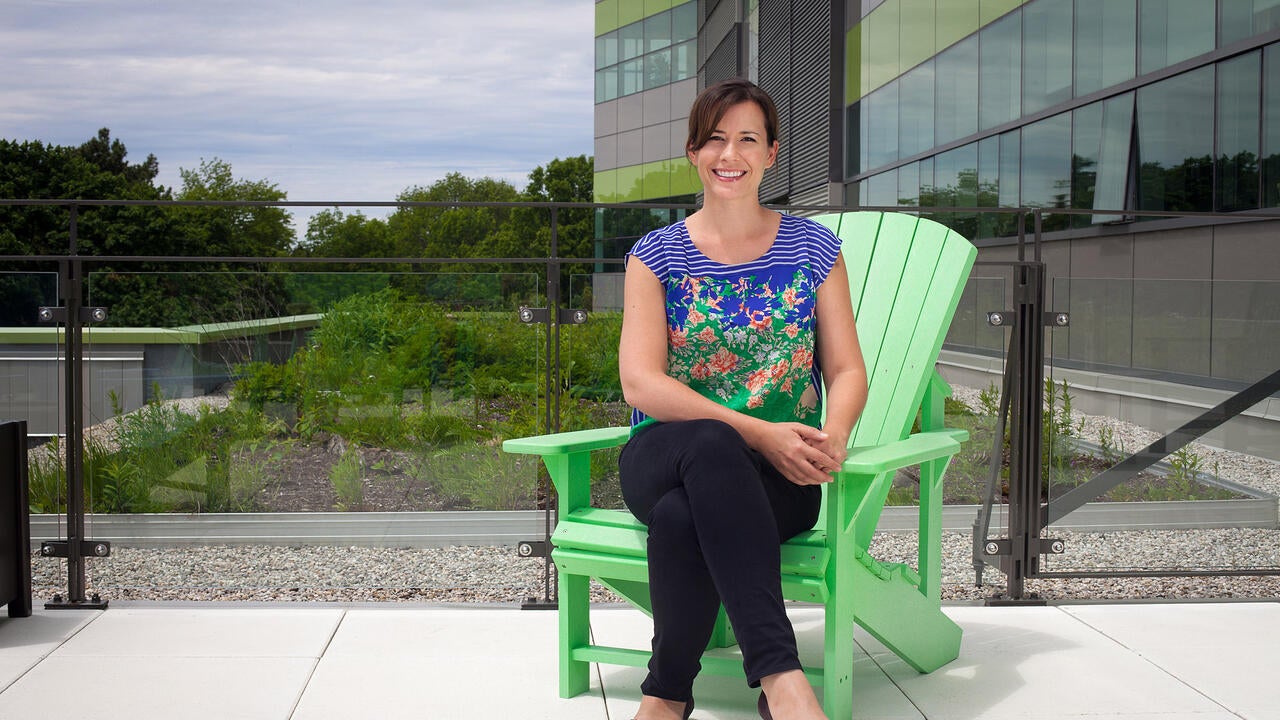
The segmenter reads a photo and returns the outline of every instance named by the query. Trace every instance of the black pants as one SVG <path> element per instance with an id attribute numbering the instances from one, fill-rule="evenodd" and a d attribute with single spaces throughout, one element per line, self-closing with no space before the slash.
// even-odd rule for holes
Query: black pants
<path id="1" fill-rule="evenodd" d="M 725 606 L 740 647 L 749 684 L 754 688 L 767 675 L 800 668 L 794 632 L 784 610 L 780 581 L 780 543 L 814 526 L 822 496 L 818 486 L 797 486 L 786 479 L 730 426 L 720 421 L 698 420 L 658 424 L 644 430 L 628 442 L 620 457 L 621 484 L 626 505 L 648 528 L 648 558 L 654 629 L 649 675 L 641 686 L 643 694 L 676 701 L 688 701 L 721 603 Z"/>

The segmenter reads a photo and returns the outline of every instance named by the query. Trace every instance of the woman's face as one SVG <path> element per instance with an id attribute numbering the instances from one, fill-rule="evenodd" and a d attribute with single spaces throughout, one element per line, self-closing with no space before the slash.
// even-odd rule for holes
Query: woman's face
<path id="1" fill-rule="evenodd" d="M 700 149 L 688 151 L 689 159 L 696 167 L 707 198 L 723 199 L 758 198 L 758 190 L 765 170 L 773 165 L 777 151 L 777 142 L 769 143 L 766 134 L 764 113 L 756 102 L 746 101 L 730 107 L 719 121 L 707 142 Z"/>

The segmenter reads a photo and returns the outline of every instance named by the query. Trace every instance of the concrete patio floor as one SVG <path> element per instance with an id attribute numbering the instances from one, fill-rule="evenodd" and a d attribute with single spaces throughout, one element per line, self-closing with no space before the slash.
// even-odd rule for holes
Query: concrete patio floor
<path id="1" fill-rule="evenodd" d="M 421 718 L 626 719 L 636 710 L 642 669 L 594 667 L 591 692 L 568 700 L 556 696 L 555 613 L 506 607 L 212 603 L 115 603 L 107 611 L 39 610 L 29 619 L 0 618 L 0 719 L 171 720 L 175 718 L 328 720 Z M 965 634 L 960 658 L 931 675 L 916 674 L 860 629 L 854 685 L 856 718 L 871 720 L 1094 720 L 1102 717 L 1141 720 L 1277 720 L 1280 712 L 1280 601 L 1243 603 L 1086 604 L 1027 607 L 946 606 Z M 697 684 L 695 719 L 745 720 L 754 716 L 755 694 L 740 680 L 706 677 Z M 630 609 L 603 607 L 592 614 L 596 641 L 646 647 L 649 619 Z M 817 656 L 822 638 L 821 610 L 797 605 L 791 611 L 805 659 Z"/>

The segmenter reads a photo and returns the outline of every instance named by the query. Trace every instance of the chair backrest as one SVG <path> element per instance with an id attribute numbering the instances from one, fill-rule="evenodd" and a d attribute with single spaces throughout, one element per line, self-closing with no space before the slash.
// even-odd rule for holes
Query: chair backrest
<path id="1" fill-rule="evenodd" d="M 814 219 L 830 228 L 841 239 L 861 348 L 868 372 L 869 390 L 867 405 L 850 439 L 850 446 L 876 445 L 908 436 L 977 253 L 970 241 L 937 222 L 902 213 L 861 211 L 818 216 Z"/>

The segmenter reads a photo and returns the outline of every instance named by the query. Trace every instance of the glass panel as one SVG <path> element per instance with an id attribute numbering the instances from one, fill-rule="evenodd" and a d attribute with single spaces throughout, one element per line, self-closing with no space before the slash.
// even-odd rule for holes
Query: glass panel
<path id="1" fill-rule="evenodd" d="M 999 183 L 999 199 L 998 203 L 1000 207 L 1021 207 L 1020 181 L 1021 171 L 1021 130 L 1017 129 L 1000 135 Z"/>
<path id="2" fill-rule="evenodd" d="M 1213 50 L 1215 46 L 1215 23 L 1216 17 L 1215 0 L 1140 0 L 1139 30 L 1140 34 L 1139 64 L 1141 73 L 1145 74 Z"/>
<path id="3" fill-rule="evenodd" d="M 1131 92 L 1114 98 L 1077 109 L 1073 112 L 1072 207 L 1086 209 L 1126 209 L 1126 185 L 1131 156 L 1131 144 L 1134 96 Z M 1072 216 L 1072 225 L 1077 227 L 1114 221 L 1121 217 L 1116 215 Z"/>
<path id="4" fill-rule="evenodd" d="M 1224 0 L 1220 5 L 1220 46 L 1225 46 L 1244 39 L 1270 31 L 1280 26 L 1280 0 Z"/>
<path id="5" fill-rule="evenodd" d="M 845 170 L 844 175 L 846 179 L 856 176 L 865 166 L 865 124 L 863 120 L 866 103 L 861 101 L 845 108 Z"/>
<path id="6" fill-rule="evenodd" d="M 62 421 L 64 400 L 62 393 L 65 374 L 62 345 L 64 334 L 59 326 L 38 322 L 38 308 L 60 306 L 57 272 L 14 271 L 0 273 L 0 419 L 24 419 L 28 422 L 27 433 L 34 440 L 54 440 L 65 431 Z M 37 513 L 57 513 L 65 502 L 65 480 L 57 451 L 61 443 L 53 442 L 30 450 L 29 488 L 32 506 Z M 4 208 L 5 225 L 0 225 L 0 234 L 23 225 L 21 218 L 30 208 Z M 58 220 L 65 223 L 65 211 Z"/>
<path id="7" fill-rule="evenodd" d="M 866 190 L 866 205 L 873 207 L 893 207 L 898 205 L 898 174 L 896 169 L 874 175 L 862 182 Z"/>
<path id="8" fill-rule="evenodd" d="M 1265 47 L 1264 60 L 1264 82 L 1263 97 L 1264 109 L 1263 132 L 1263 153 L 1262 179 L 1264 190 L 1264 203 L 1266 207 L 1280 207 L 1280 44 L 1273 44 Z"/>
<path id="9" fill-rule="evenodd" d="M 667 48 L 672 44 L 672 16 L 670 12 L 662 12 L 647 18 L 643 21 L 643 27 L 646 53 Z"/>
<path id="10" fill-rule="evenodd" d="M 596 68 L 600 69 L 618 63 L 618 46 L 619 42 L 617 30 L 596 38 Z"/>
<path id="11" fill-rule="evenodd" d="M 1215 281 L 1212 292 L 1212 336 L 1211 365 L 1213 377 L 1231 381 L 1251 382 L 1270 374 L 1277 369 L 1280 346 L 1280 281 Z"/>
<path id="12" fill-rule="evenodd" d="M 1212 210 L 1213 66 L 1208 66 L 1137 90 L 1137 131 L 1139 168 L 1138 210 L 1207 211 Z"/>
<path id="13" fill-rule="evenodd" d="M 559 403 L 559 430 L 568 431 L 628 425 L 630 421 L 630 407 L 623 401 L 618 373 L 618 344 L 622 315 L 622 287 L 618 280 L 624 266 L 617 262 L 602 267 L 599 273 L 570 275 L 568 307 L 589 310 L 586 323 L 561 325 L 561 384 L 566 390 Z M 591 453 L 591 494 L 593 507 L 625 509 L 618 474 L 618 459 L 621 447 Z"/>
<path id="14" fill-rule="evenodd" d="M 1022 113 L 1028 115 L 1070 99 L 1072 95 L 1072 36 L 1064 30 L 1072 28 L 1072 3 L 1055 0 L 1037 0 L 1023 7 L 1023 80 Z"/>
<path id="15" fill-rule="evenodd" d="M 1054 523 L 1045 536 L 1063 539 L 1068 552 L 1042 559 L 1046 571 L 1230 570 L 1272 568 L 1280 565 L 1274 526 L 1262 520 L 1278 488 L 1274 462 L 1277 454 L 1266 401 L 1160 459 Z M 1191 421 L 1205 409 L 1223 402 L 1243 386 L 1275 371 L 1274 363 L 1243 375 L 1228 388 L 1207 388 L 1184 375 L 1162 374 L 1153 379 L 1105 367 L 1087 372 L 1074 365 L 1053 369 L 1055 388 L 1046 391 L 1045 456 L 1050 512 L 1065 510 L 1059 498 Z M 1165 356 L 1153 365 L 1184 366 L 1190 356 L 1199 370 L 1208 354 L 1210 336 L 1215 347 L 1221 340 L 1217 328 L 1210 335 L 1204 312 L 1191 306 L 1198 301 L 1207 307 L 1212 293 L 1215 305 L 1234 296 L 1244 314 L 1276 317 L 1278 306 L 1244 309 L 1255 302 L 1257 288 L 1231 287 L 1231 283 L 1198 281 L 1198 287 L 1186 281 L 1140 281 L 1061 278 L 1055 283 L 1053 306 L 1061 306 L 1065 295 L 1131 294 L 1134 299 L 1135 356 L 1147 351 Z M 1273 326 L 1242 328 L 1253 344 L 1232 347 L 1229 354 L 1241 358 L 1276 357 L 1267 344 L 1280 335 Z M 1073 312 L 1071 329 L 1073 349 L 1077 331 L 1084 330 Z M 1178 309 L 1159 307 L 1170 301 L 1181 303 Z M 1157 311 L 1142 318 L 1143 305 Z"/>
<path id="16" fill-rule="evenodd" d="M 937 200 L 934 185 L 934 172 L 935 164 L 933 156 L 922 160 L 918 163 L 919 181 L 919 206 L 924 207 L 937 207 Z M 932 218 L 932 213 L 921 213 L 921 217 Z"/>
<path id="17" fill-rule="evenodd" d="M 898 82 L 899 89 L 898 156 L 905 158 L 926 151 L 933 147 L 934 131 L 934 90 L 935 82 L 932 61 L 918 66 L 900 78 Z"/>
<path id="18" fill-rule="evenodd" d="M 982 139 L 978 145 L 977 207 L 993 208 L 998 206 L 1000 182 L 999 173 L 999 147 L 1000 141 L 998 135 Z M 996 225 L 1000 216 L 996 213 L 983 213 L 978 216 L 977 238 L 991 238 L 997 236 Z"/>
<path id="19" fill-rule="evenodd" d="M 596 94 L 596 102 L 597 104 L 618 98 L 618 66 L 613 66 L 599 71 L 595 72 Z"/>
<path id="20" fill-rule="evenodd" d="M 1075 95 L 1082 96 L 1134 78 L 1136 62 L 1137 16 L 1136 0 L 1076 0 L 1075 17 Z"/>
<path id="21" fill-rule="evenodd" d="M 979 127 L 985 129 L 1018 119 L 1021 114 L 1021 37 L 1022 31 L 1020 11 L 1014 11 L 981 31 Z"/>
<path id="22" fill-rule="evenodd" d="M 676 46 L 672 50 L 673 55 L 672 64 L 672 82 L 676 82 L 696 76 L 696 42 L 687 42 Z"/>
<path id="23" fill-rule="evenodd" d="M 1063 113 L 1027 126 L 1022 129 L 1022 155 L 1021 198 L 1023 206 L 1044 208 L 1067 207 L 1070 195 L 1071 157 L 1071 113 Z M 1043 217 L 1043 230 L 1065 229 L 1068 216 L 1048 214 Z"/>
<path id="24" fill-rule="evenodd" d="M 977 185 L 978 147 L 976 143 L 966 145 L 935 156 L 935 196 L 938 207 L 963 207 L 972 208 L 977 205 Z M 966 237 L 975 237 L 977 232 L 976 214 L 970 211 L 951 213 L 934 219 L 942 222 Z"/>
<path id="25" fill-rule="evenodd" d="M 672 9 L 672 30 L 673 42 L 678 43 L 696 39 L 697 33 L 697 1 L 683 3 Z"/>
<path id="26" fill-rule="evenodd" d="M 978 108 L 978 35 L 973 35 L 937 56 L 935 63 L 936 85 L 935 145 L 942 145 L 977 132 Z"/>
<path id="27" fill-rule="evenodd" d="M 622 63 L 619 67 L 620 77 L 620 96 L 633 94 L 643 90 L 644 66 L 642 59 L 635 59 Z"/>
<path id="28" fill-rule="evenodd" d="M 670 48 L 649 54 L 644 57 L 645 89 L 650 89 L 669 84 L 672 80 L 672 50 Z"/>
<path id="29" fill-rule="evenodd" d="M 1256 209 L 1259 205 L 1259 176 L 1261 100 L 1258 89 L 1261 81 L 1261 51 L 1256 51 L 1218 64 L 1217 108 L 1216 207 L 1221 211 Z"/>
<path id="30" fill-rule="evenodd" d="M 899 83 L 895 81 L 879 89 L 862 101 L 871 109 L 867 134 L 867 164 L 864 169 L 876 168 L 898 160 L 898 94 Z"/>
<path id="31" fill-rule="evenodd" d="M 195 592 L 200 597 L 308 598 L 320 591 L 343 598 L 380 599 L 370 591 L 389 590 L 393 597 L 444 598 L 492 592 L 515 601 L 529 596 L 535 582 L 518 569 L 496 586 L 458 574 L 406 574 L 370 569 L 382 562 L 403 565 L 400 559 L 374 560 L 370 547 L 411 548 L 421 561 L 430 547 L 503 542 L 483 539 L 515 531 L 541 534 L 536 461 L 500 452 L 501 439 L 545 431 L 544 326 L 518 323 L 515 307 L 539 304 L 540 276 L 522 273 L 244 272 L 129 273 L 118 270 L 88 276 L 87 298 L 121 307 L 144 297 L 169 307 L 148 328 L 95 328 L 88 339 L 86 493 L 97 522 L 130 523 L 121 536 L 146 538 L 154 519 L 106 517 L 124 513 L 179 513 L 180 521 L 165 520 L 166 538 L 220 536 L 222 546 L 159 552 L 120 543 L 111 558 L 93 567 L 94 580 L 107 597 L 129 599 L 135 593 Z M 521 510 L 508 527 L 479 515 L 466 530 L 440 528 L 431 510 Z M 246 521 L 230 522 L 212 513 L 309 513 L 285 522 L 254 515 L 252 536 L 240 535 Z M 136 574 L 131 568 L 168 561 L 184 569 L 179 573 Z M 511 548 L 475 547 L 476 560 L 509 558 Z M 360 512 L 399 513 L 364 520 Z"/>
<path id="32" fill-rule="evenodd" d="M 644 25 L 642 21 L 624 26 L 618 30 L 620 45 L 619 60 L 629 60 L 644 54 Z"/>
<path id="33" fill-rule="evenodd" d="M 898 189 L 897 200 L 898 204 L 906 206 L 919 206 L 919 186 L 920 168 L 918 163 L 910 163 L 898 168 Z"/>

